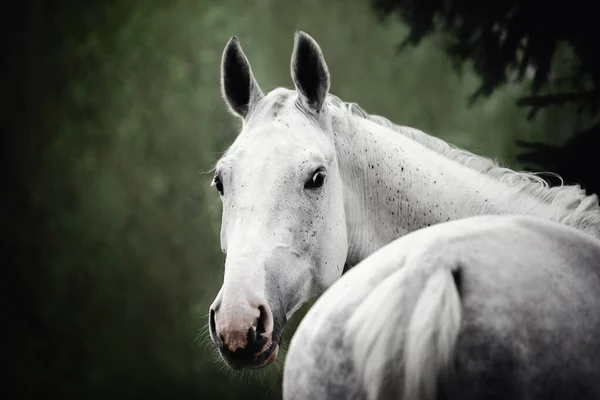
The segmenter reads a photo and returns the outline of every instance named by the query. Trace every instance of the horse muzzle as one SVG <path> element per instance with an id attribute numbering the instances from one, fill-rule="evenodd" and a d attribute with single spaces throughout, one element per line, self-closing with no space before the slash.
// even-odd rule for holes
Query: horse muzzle
<path id="1" fill-rule="evenodd" d="M 228 306 L 226 309 L 220 301 L 211 306 L 209 317 L 210 335 L 212 340 L 218 348 L 223 359 L 232 369 L 253 368 L 261 368 L 274 362 L 278 354 L 280 338 L 273 338 L 273 315 L 267 303 L 262 301 L 257 307 L 245 306 Z"/>

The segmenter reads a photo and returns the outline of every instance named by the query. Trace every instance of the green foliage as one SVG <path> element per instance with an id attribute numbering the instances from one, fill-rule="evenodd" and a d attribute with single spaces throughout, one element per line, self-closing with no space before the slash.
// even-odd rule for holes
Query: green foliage
<path id="1" fill-rule="evenodd" d="M 521 89 L 508 86 L 487 102 L 466 110 L 465 99 L 479 83 L 470 71 L 458 77 L 435 37 L 398 57 L 394 52 L 397 37 L 408 30 L 403 26 L 378 23 L 365 1 L 232 1 L 116 1 L 108 2 L 76 2 L 50 10 L 41 6 L 29 9 L 30 32 L 27 49 L 25 100 L 31 105 L 26 118 L 15 117 L 20 134 L 13 145 L 14 168 L 19 170 L 22 186 L 13 193 L 23 214 L 13 238 L 15 253 L 13 265 L 24 296 L 13 300 L 25 309 L 7 329 L 16 343 L 12 372 L 22 398 L 41 393 L 61 395 L 65 398 L 280 398 L 281 368 L 242 377 L 226 371 L 213 355 L 212 345 L 206 341 L 206 313 L 221 284 L 223 259 L 219 244 L 220 202 L 209 184 L 212 177 L 207 172 L 234 138 L 240 124 L 226 112 L 218 92 L 220 52 L 231 35 L 238 35 L 263 89 L 291 85 L 289 66 L 294 30 L 301 29 L 313 35 L 322 46 L 332 74 L 334 93 L 398 123 L 415 126 L 478 153 L 514 162 L 514 138 L 557 141 L 549 127 L 570 121 L 556 113 L 529 125 L 514 102 Z M 301 315 L 296 316 L 285 336 L 288 340 Z"/>
<path id="2" fill-rule="evenodd" d="M 534 114 L 538 109 L 551 105 L 574 103 L 594 114 L 598 111 L 599 62 L 595 56 L 597 47 L 595 39 L 596 23 L 593 3 L 576 0 L 567 7 L 560 3 L 540 0 L 512 0 L 488 1 L 483 7 L 481 2 L 468 0 L 431 0 L 426 3 L 412 0 L 371 0 L 373 6 L 383 17 L 393 13 L 410 26 L 410 30 L 403 44 L 418 44 L 421 40 L 434 32 L 444 32 L 447 51 L 458 66 L 468 61 L 482 79 L 482 84 L 475 93 L 475 98 L 480 95 L 488 96 L 508 81 L 530 83 L 532 94 L 537 94 L 542 89 L 549 89 L 551 96 L 531 97 L 524 104 L 532 106 Z M 569 83 L 567 93 L 556 94 L 552 92 L 565 84 Z"/>

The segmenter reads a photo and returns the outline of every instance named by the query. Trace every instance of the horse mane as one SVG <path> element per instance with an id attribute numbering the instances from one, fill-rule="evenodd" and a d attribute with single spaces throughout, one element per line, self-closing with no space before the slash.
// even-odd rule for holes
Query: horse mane
<path id="1" fill-rule="evenodd" d="M 362 118 L 399 133 L 434 151 L 439 154 L 474 170 L 508 184 L 515 188 L 519 192 L 526 193 L 538 199 L 549 207 L 554 206 L 561 209 L 560 215 L 553 217 L 556 221 L 589 233 L 600 238 L 600 205 L 596 194 L 587 195 L 586 191 L 579 185 L 565 185 L 561 177 L 556 174 L 550 173 L 560 179 L 561 185 L 552 187 L 543 179 L 533 172 L 518 172 L 501 166 L 493 159 L 478 155 L 450 144 L 441 139 L 416 129 L 395 124 L 388 119 L 378 115 L 370 115 L 357 104 L 343 101 L 335 95 L 329 94 L 327 101 L 328 106 L 343 110 L 352 117 Z"/>

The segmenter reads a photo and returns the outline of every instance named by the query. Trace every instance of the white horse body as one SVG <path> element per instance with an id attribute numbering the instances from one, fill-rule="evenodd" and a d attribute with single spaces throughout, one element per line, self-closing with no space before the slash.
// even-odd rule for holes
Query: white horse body
<path id="1" fill-rule="evenodd" d="M 346 274 L 321 296 L 301 322 L 290 344 L 284 371 L 284 399 L 402 399 L 406 400 L 453 399 L 600 399 L 600 240 L 563 225 L 536 218 L 520 216 L 479 216 L 440 224 L 411 233 L 383 247 Z"/>

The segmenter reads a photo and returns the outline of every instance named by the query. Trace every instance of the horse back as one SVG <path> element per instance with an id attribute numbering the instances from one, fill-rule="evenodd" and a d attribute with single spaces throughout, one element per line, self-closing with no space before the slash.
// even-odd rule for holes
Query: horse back
<path id="1" fill-rule="evenodd" d="M 442 398 L 451 399 L 599 399 L 600 393 L 600 240 L 561 225 L 527 217 L 510 219 L 509 224 L 489 229 L 476 235 L 459 235 L 449 245 L 462 267 L 460 291 L 463 313 L 462 325 L 455 351 L 454 370 L 444 387 Z"/>

